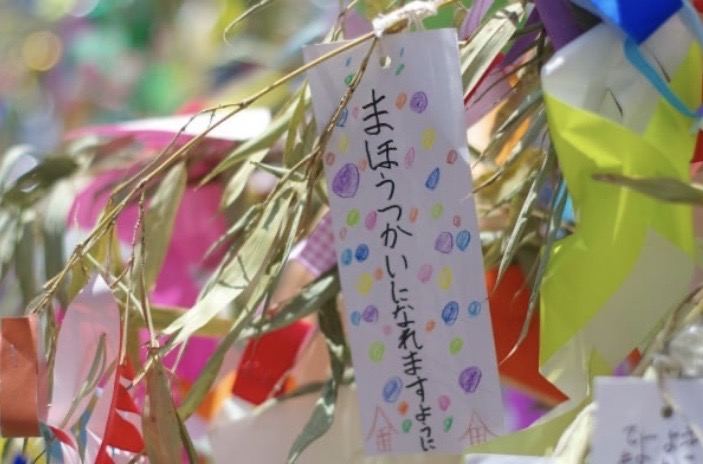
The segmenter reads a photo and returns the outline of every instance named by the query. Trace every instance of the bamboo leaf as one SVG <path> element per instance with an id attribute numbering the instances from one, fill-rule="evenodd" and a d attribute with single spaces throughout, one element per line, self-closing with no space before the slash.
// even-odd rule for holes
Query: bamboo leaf
<path id="1" fill-rule="evenodd" d="M 255 314 L 255 309 L 275 285 L 289 253 L 296 235 L 297 225 L 303 212 L 304 200 L 301 199 L 291 218 L 282 231 L 277 241 L 279 243 L 283 242 L 283 237 L 288 237 L 277 261 L 272 264 L 267 272 L 257 282 L 253 282 L 235 299 L 235 321 L 230 331 L 222 340 L 188 393 L 179 410 L 181 417 L 188 417 L 195 411 L 202 400 L 211 388 L 223 362 L 225 354 L 238 339 L 242 330 L 249 325 Z M 297 187 L 292 188 L 302 194 L 299 183 Z"/>
<path id="2" fill-rule="evenodd" d="M 24 305 L 27 306 L 37 293 L 37 288 L 35 262 L 36 261 L 35 250 L 36 249 L 33 212 L 29 211 L 22 214 L 22 221 L 21 234 L 16 246 L 14 258 L 15 266 L 15 271 L 23 298 Z"/>
<path id="3" fill-rule="evenodd" d="M 57 181 L 74 173 L 78 167 L 77 163 L 74 159 L 67 157 L 57 157 L 47 158 L 38 165 L 17 179 L 15 183 L 4 192 L 2 196 L 2 202 L 14 204 L 25 208 L 30 206 L 42 197 L 48 189 Z"/>
<path id="4" fill-rule="evenodd" d="M 146 375 L 147 395 L 142 415 L 142 426 L 147 454 L 151 463 L 174 463 L 181 462 L 181 434 L 178 419 L 171 395 L 171 391 L 166 373 L 158 357 L 153 363 Z"/>
<path id="5" fill-rule="evenodd" d="M 524 15 L 524 9 L 522 5 L 515 3 L 500 10 L 480 28 L 461 51 L 461 60 L 462 82 L 466 93 L 470 92 L 477 84 L 493 62 L 495 58 L 508 43 L 516 30 L 519 19 Z"/>
<path id="6" fill-rule="evenodd" d="M 163 333 L 167 335 L 175 335 L 169 344 L 173 346 L 181 343 L 215 316 L 226 306 L 236 299 L 250 286 L 256 286 L 258 282 L 276 251 L 275 242 L 279 236 L 279 232 L 287 218 L 289 205 L 293 199 L 293 192 L 288 189 L 286 193 L 272 200 L 267 206 L 259 223 L 259 227 L 255 230 L 239 251 L 237 256 L 217 278 L 217 280 L 194 306 L 191 310 L 164 329 Z"/>
<path id="7" fill-rule="evenodd" d="M 68 217 L 76 193 L 69 181 L 60 181 L 51 191 L 48 196 L 45 208 L 43 208 L 41 220 L 41 231 L 43 240 L 44 264 L 44 276 L 47 281 L 62 271 L 66 263 L 65 248 L 65 235 Z M 65 308 L 68 303 L 65 282 L 61 282 L 57 296 Z"/>
<path id="8" fill-rule="evenodd" d="M 166 256 L 179 206 L 186 188 L 187 176 L 186 168 L 184 163 L 180 163 L 172 168 L 161 181 L 152 198 L 144 215 L 144 229 L 146 244 L 144 263 L 140 259 L 135 264 L 134 276 L 140 276 L 142 271 L 141 267 L 144 266 L 145 280 L 147 291 L 152 288 L 157 279 Z M 142 256 L 141 244 L 138 244 L 135 256 Z"/>
<path id="9" fill-rule="evenodd" d="M 519 337 L 511 351 L 506 355 L 505 359 L 509 358 L 515 352 L 525 339 L 528 333 L 531 320 L 540 295 L 540 289 L 543 277 L 546 270 L 557 235 L 561 227 L 563 214 L 567 202 L 568 196 L 566 189 L 561 190 L 564 184 L 561 180 L 555 190 L 551 208 L 551 213 L 549 219 L 549 225 L 546 240 L 540 251 L 540 257 L 537 268 L 529 301 L 527 313 Z"/>
<path id="10" fill-rule="evenodd" d="M 12 213 L 4 209 L 0 209 L 0 281 L 4 278 L 11 262 L 14 258 L 15 250 L 22 233 L 22 224 L 16 211 Z"/>
<path id="11" fill-rule="evenodd" d="M 554 152 L 550 149 L 544 158 L 537 175 L 530 188 L 523 203 L 510 236 L 508 239 L 500 264 L 498 274 L 496 281 L 496 287 L 499 285 L 506 270 L 513 260 L 513 257 L 523 236 L 531 216 L 532 211 L 537 203 L 540 193 L 549 174 L 552 170 L 555 161 Z"/>
<path id="12" fill-rule="evenodd" d="M 226 34 L 250 16 L 262 9 L 273 4 L 277 0 L 259 0 L 259 1 L 251 5 L 247 10 L 231 23 L 226 27 L 225 34 Z"/>
<path id="13" fill-rule="evenodd" d="M 331 364 L 332 376 L 324 386 L 321 396 L 315 404 L 311 417 L 303 430 L 294 442 L 289 453 L 287 463 L 292 464 L 296 461 L 308 446 L 321 437 L 330 429 L 333 423 L 338 391 L 345 370 L 346 347 L 342 324 L 334 299 L 320 311 L 319 321 L 321 332 L 325 337 Z"/>
<path id="14" fill-rule="evenodd" d="M 267 153 L 275 143 L 279 140 L 286 129 L 295 111 L 294 105 L 289 105 L 277 114 L 263 133 L 256 137 L 240 145 L 235 149 L 226 157 L 201 181 L 201 185 L 203 185 L 233 166 L 243 161 L 254 154 L 263 150 Z"/>
<path id="15" fill-rule="evenodd" d="M 288 127 L 288 133 L 284 149 L 284 161 L 286 166 L 290 167 L 294 164 L 287 162 L 287 154 L 291 153 L 295 145 L 299 128 L 304 121 L 305 114 L 307 109 L 306 103 L 309 102 L 309 87 L 304 84 Z"/>
<path id="16" fill-rule="evenodd" d="M 239 198 L 246 187 L 248 179 L 256 168 L 256 163 L 261 162 L 265 157 L 269 151 L 267 148 L 256 152 L 250 155 L 249 162 L 244 163 L 238 170 L 229 180 L 226 185 L 221 202 L 221 207 L 227 207 L 231 205 Z"/>
<path id="17" fill-rule="evenodd" d="M 703 186 L 698 184 L 690 184 L 674 178 L 659 177 L 645 178 L 640 178 L 624 176 L 616 174 L 595 174 L 592 179 L 612 184 L 631 189 L 656 199 L 668 202 L 703 205 Z"/>
<path id="18" fill-rule="evenodd" d="M 278 312 L 272 317 L 261 321 L 242 331 L 240 340 L 262 335 L 281 328 L 310 315 L 317 311 L 326 303 L 335 299 L 340 290 L 339 278 L 336 267 L 321 276 L 313 282 L 302 289 L 296 296 L 284 303 Z"/>
<path id="19" fill-rule="evenodd" d="M 71 275 L 67 290 L 67 302 L 72 301 L 75 297 L 85 286 L 89 280 L 91 275 L 95 269 L 95 265 L 90 261 L 94 260 L 99 263 L 104 263 L 112 246 L 111 241 L 116 239 L 116 235 L 107 231 L 97 240 L 92 245 L 88 250 L 83 250 L 83 254 L 89 254 L 92 259 L 81 258 L 71 266 Z"/>

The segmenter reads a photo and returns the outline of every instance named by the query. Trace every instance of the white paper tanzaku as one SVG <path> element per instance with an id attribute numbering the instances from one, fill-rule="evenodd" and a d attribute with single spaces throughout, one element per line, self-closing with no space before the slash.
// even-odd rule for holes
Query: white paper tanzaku
<path id="1" fill-rule="evenodd" d="M 456 31 L 448 29 L 400 34 L 382 38 L 355 93 L 337 121 L 324 160 L 337 255 L 358 390 L 365 448 L 368 454 L 456 453 L 503 433 L 503 412 L 468 156 Z M 369 49 L 369 42 L 332 58 L 308 72 L 314 111 L 320 131 L 330 120 Z M 336 48 L 339 44 L 309 46 L 305 51 L 308 62 Z"/>

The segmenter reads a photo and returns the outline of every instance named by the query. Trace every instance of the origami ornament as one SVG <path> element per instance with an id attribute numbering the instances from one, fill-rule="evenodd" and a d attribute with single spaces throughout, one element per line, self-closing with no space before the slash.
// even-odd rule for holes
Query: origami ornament
<path id="1" fill-rule="evenodd" d="M 540 360 L 544 374 L 576 403 L 585 397 L 587 385 L 586 361 L 593 349 L 614 367 L 644 340 L 669 309 L 686 294 L 693 269 L 693 232 L 690 206 L 662 202 L 633 191 L 593 180 L 595 174 L 616 174 L 638 177 L 669 177 L 686 182 L 690 181 L 689 164 L 697 138 L 689 132 L 691 120 L 671 107 L 639 72 L 629 64 L 621 47 L 612 47 L 622 38 L 606 25 L 599 25 L 556 53 L 544 67 L 542 77 L 551 135 L 578 220 L 576 232 L 555 244 L 541 288 Z M 671 88 L 687 105 L 695 107 L 701 102 L 701 68 L 700 51 L 677 16 L 673 16 L 644 43 L 671 78 Z"/>

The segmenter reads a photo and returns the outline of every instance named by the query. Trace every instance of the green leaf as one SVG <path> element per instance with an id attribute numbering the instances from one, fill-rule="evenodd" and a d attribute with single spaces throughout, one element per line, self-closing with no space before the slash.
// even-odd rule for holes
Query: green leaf
<path id="1" fill-rule="evenodd" d="M 63 270 L 66 262 L 65 251 L 65 235 L 68 217 L 76 192 L 72 185 L 67 181 L 60 181 L 49 193 L 46 204 L 42 211 L 41 224 L 41 229 L 44 247 L 44 274 L 47 281 Z M 65 286 L 63 282 L 59 287 L 58 296 L 65 308 L 67 304 Z"/>
<path id="2" fill-rule="evenodd" d="M 94 260 L 101 264 L 105 263 L 108 253 L 111 248 L 111 241 L 116 240 L 116 236 L 108 231 L 92 244 L 88 250 L 83 250 L 83 254 L 89 254 L 91 259 L 82 258 L 72 265 L 71 270 L 71 275 L 67 290 L 67 302 L 72 301 L 76 296 L 86 285 L 95 269 L 95 265 L 90 260 Z"/>
<path id="3" fill-rule="evenodd" d="M 330 429 L 333 423 L 338 391 L 345 370 L 346 346 L 342 324 L 334 299 L 320 310 L 319 322 L 321 331 L 325 337 L 331 364 L 332 376 L 323 388 L 321 396 L 315 404 L 311 417 L 303 430 L 294 442 L 289 453 L 287 463 L 292 464 L 296 461 L 308 446 L 321 437 Z"/>
<path id="4" fill-rule="evenodd" d="M 496 281 L 496 287 L 499 285 L 506 270 L 513 260 L 513 257 L 523 236 L 532 213 L 547 178 L 552 171 L 555 159 L 554 152 L 549 150 L 544 158 L 537 175 L 529 190 L 523 203 L 511 233 L 508 239 L 500 264 L 498 274 Z"/>
<path id="5" fill-rule="evenodd" d="M 191 310 L 164 329 L 163 333 L 167 335 L 175 335 L 169 344 L 174 346 L 181 343 L 215 316 L 238 297 L 250 286 L 256 286 L 263 275 L 271 259 L 275 254 L 276 248 L 275 244 L 277 240 L 281 229 L 288 217 L 288 209 L 294 197 L 293 192 L 289 189 L 283 194 L 269 202 L 255 230 L 239 251 L 237 255 L 219 275 L 215 276 L 216 282 L 208 287 L 207 291 Z"/>
<path id="6" fill-rule="evenodd" d="M 221 207 L 227 207 L 231 205 L 239 198 L 246 187 L 249 178 L 256 168 L 256 163 L 261 162 L 270 150 L 264 149 L 250 155 L 248 162 L 245 162 L 228 181 L 225 188 L 221 202 Z"/>
<path id="7" fill-rule="evenodd" d="M 275 244 L 285 243 L 280 251 L 277 261 L 270 265 L 268 271 L 256 281 L 252 281 L 235 299 L 235 321 L 230 331 L 222 340 L 188 393 L 179 410 L 180 417 L 188 417 L 194 412 L 212 386 L 220 369 L 226 353 L 238 339 L 243 329 L 249 325 L 255 314 L 257 307 L 271 291 L 277 281 L 295 238 L 299 220 L 303 212 L 304 201 L 300 199 L 297 207 L 292 214 L 286 213 L 288 221 L 285 226 L 281 225 L 281 232 Z M 300 185 L 291 188 L 301 194 Z M 274 255 L 276 248 L 280 249 L 281 245 L 271 247 Z M 269 303 L 265 300 L 264 307 Z"/>
<path id="8" fill-rule="evenodd" d="M 36 259 L 35 252 L 36 247 L 33 212 L 29 211 L 22 214 L 22 231 L 15 250 L 14 263 L 15 261 L 15 271 L 23 298 L 24 305 L 27 306 L 37 293 L 37 288 L 35 262 Z"/>
<path id="9" fill-rule="evenodd" d="M 4 278 L 11 262 L 14 257 L 16 248 L 22 233 L 22 224 L 19 216 L 19 212 L 15 211 L 12 213 L 4 209 L 0 209 L 0 281 Z"/>
<path id="10" fill-rule="evenodd" d="M 51 186 L 57 181 L 74 173 L 78 167 L 77 163 L 74 159 L 67 157 L 57 157 L 49 157 L 28 172 L 18 178 L 16 182 L 3 193 L 2 198 L 2 203 L 11 203 L 25 208 L 30 206 L 40 199 Z"/>
<path id="11" fill-rule="evenodd" d="M 170 170 L 161 181 L 152 198 L 144 215 L 144 230 L 146 242 L 145 259 L 143 264 L 141 259 L 135 262 L 134 276 L 140 276 L 142 271 L 145 273 L 145 281 L 147 290 L 151 290 L 157 279 L 166 256 L 179 206 L 186 188 L 187 176 L 186 168 L 184 163 L 179 163 Z M 141 243 L 138 243 L 135 252 L 135 256 L 141 256 Z M 146 267 L 142 270 L 142 265 Z"/>
<path id="12" fill-rule="evenodd" d="M 288 133 L 284 148 L 284 164 L 289 167 L 293 166 L 295 163 L 289 163 L 287 159 L 287 155 L 292 152 L 297 140 L 298 128 L 303 124 L 307 108 L 307 104 L 310 100 L 310 95 L 308 84 L 304 84 L 301 91 L 292 116 L 288 128 Z"/>
<path id="13" fill-rule="evenodd" d="M 480 28 L 461 51 L 461 62 L 462 82 L 466 93 L 470 92 L 478 83 L 497 56 L 510 40 L 517 28 L 518 21 L 524 14 L 524 9 L 522 5 L 515 3 L 500 10 Z"/>
<path id="14" fill-rule="evenodd" d="M 616 174 L 595 174 L 592 179 L 612 184 L 631 189 L 656 199 L 668 202 L 701 205 L 703 205 L 703 186 L 698 184 L 690 184 L 674 178 L 659 177 L 645 178 L 629 177 Z"/>
<path id="15" fill-rule="evenodd" d="M 240 336 L 240 340 L 258 336 L 287 326 L 316 312 L 325 304 L 336 299 L 340 289 L 340 285 L 336 267 L 322 275 L 313 282 L 306 286 L 296 295 L 286 302 L 282 303 L 281 307 L 273 317 L 259 321 L 243 331 Z"/>
<path id="16" fill-rule="evenodd" d="M 529 299 L 528 310 L 519 336 L 512 350 L 506 355 L 505 359 L 509 358 L 523 342 L 528 334 L 530 323 L 540 295 L 540 289 L 543 277 L 546 270 L 557 235 L 561 227 L 563 214 L 567 202 L 568 196 L 566 189 L 561 190 L 564 184 L 561 180 L 557 185 L 550 210 L 549 223 L 546 240 L 541 249 L 539 260 L 531 294 Z"/>
<path id="17" fill-rule="evenodd" d="M 147 396 L 142 415 L 142 427 L 146 449 L 150 462 L 157 463 L 174 463 L 181 462 L 181 434 L 179 422 L 173 402 L 169 382 L 164 368 L 158 358 L 153 361 L 152 366 L 146 374 Z"/>
<path id="18" fill-rule="evenodd" d="M 285 131 L 295 111 L 295 106 L 289 105 L 276 115 L 267 128 L 258 136 L 240 145 L 236 148 L 227 156 L 201 181 L 201 185 L 203 185 L 233 166 L 243 161 L 247 158 L 262 150 L 267 153 Z"/>
<path id="19" fill-rule="evenodd" d="M 259 1 L 251 5 L 247 10 L 231 23 L 226 27 L 225 34 L 226 34 L 250 16 L 262 9 L 273 4 L 277 0 L 259 0 Z"/>

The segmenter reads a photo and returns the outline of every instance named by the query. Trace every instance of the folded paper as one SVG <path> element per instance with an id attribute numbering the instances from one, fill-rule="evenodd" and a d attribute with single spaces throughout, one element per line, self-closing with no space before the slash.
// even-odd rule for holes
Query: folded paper
<path id="1" fill-rule="evenodd" d="M 622 47 L 612 47 L 621 39 L 607 25 L 599 25 L 557 52 L 544 67 L 542 77 L 551 135 L 578 221 L 575 233 L 555 244 L 541 288 L 541 363 L 543 372 L 578 404 L 586 393 L 585 360 L 594 348 L 613 368 L 644 340 L 670 309 L 685 296 L 693 270 L 693 236 L 691 207 L 659 201 L 630 190 L 595 181 L 592 176 L 598 173 L 613 173 L 630 176 L 663 176 L 689 182 L 689 165 L 696 138 L 689 132 L 690 120 L 670 107 L 624 57 Z M 673 16 L 644 43 L 672 78 L 671 87 L 692 106 L 701 102 L 701 62 L 699 50 L 677 16 Z"/>

